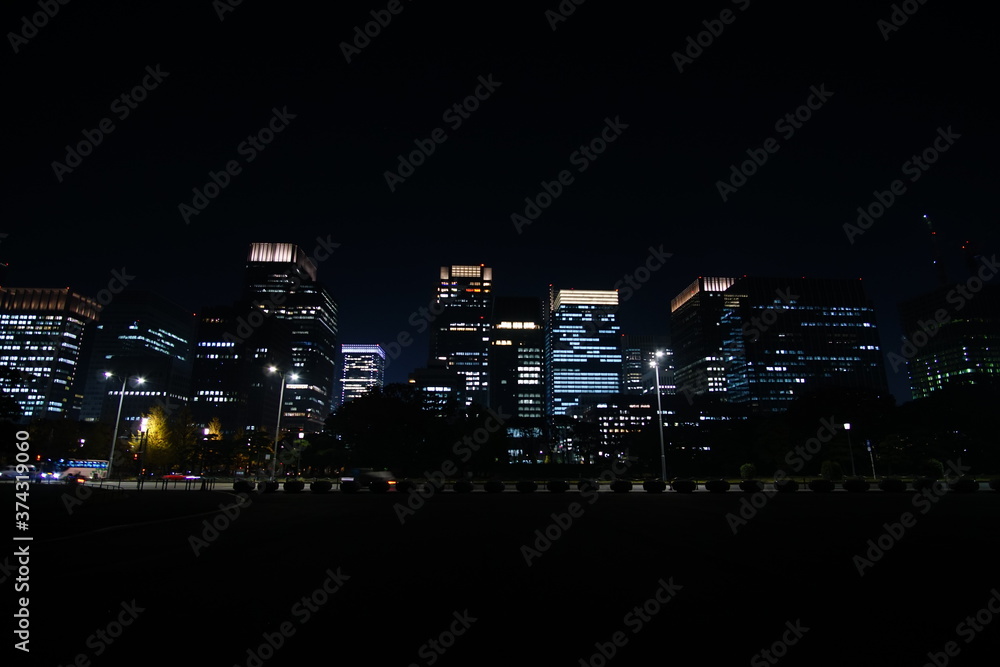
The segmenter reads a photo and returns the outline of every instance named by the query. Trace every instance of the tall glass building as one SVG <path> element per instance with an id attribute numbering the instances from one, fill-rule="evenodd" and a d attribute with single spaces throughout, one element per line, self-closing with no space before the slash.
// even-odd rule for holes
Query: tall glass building
<path id="1" fill-rule="evenodd" d="M 29 423 L 33 419 L 67 418 L 79 419 L 80 401 L 79 366 L 83 346 L 100 314 L 102 306 L 95 300 L 72 292 L 68 289 L 26 288 L 0 288 L 0 376 L 0 384 L 5 394 L 17 401 L 22 410 L 21 423 Z"/>
<path id="2" fill-rule="evenodd" d="M 887 359 L 891 372 L 907 372 L 913 399 L 924 398 L 948 386 L 973 385 L 996 381 L 1000 372 L 1000 287 L 976 282 L 978 276 L 958 285 L 947 285 L 900 304 L 900 317 L 905 339 L 889 347 Z"/>
<path id="3" fill-rule="evenodd" d="M 490 371 L 490 407 L 518 418 L 543 418 L 545 414 L 544 350 L 545 342 L 541 300 L 537 298 L 497 297 L 494 308 L 491 331 L 489 367 Z"/>
<path id="4" fill-rule="evenodd" d="M 442 266 L 440 270 L 435 304 L 441 312 L 432 322 L 430 336 L 430 360 L 441 362 L 464 377 L 466 406 L 473 402 L 487 406 L 490 383 L 488 362 L 491 313 L 493 305 L 492 280 L 492 269 L 481 264 Z"/>
<path id="5" fill-rule="evenodd" d="M 786 410 L 791 402 L 809 392 L 835 388 L 867 391 L 879 396 L 889 395 L 874 307 L 865 293 L 861 280 L 834 279 L 745 277 L 733 283 L 724 293 L 725 306 L 718 323 L 727 378 L 726 402 L 746 407 L 752 412 L 778 412 Z"/>
<path id="6" fill-rule="evenodd" d="M 263 429 L 272 434 L 277 420 L 280 385 L 267 373 L 270 367 L 291 368 L 291 350 L 290 331 L 284 321 L 264 317 L 257 327 L 250 327 L 246 318 L 256 310 L 249 303 L 232 306 L 216 306 L 203 308 L 200 314 L 194 356 L 194 377 L 192 393 L 192 412 L 196 422 L 204 428 L 214 419 L 220 420 L 223 435 L 232 436 L 242 432 L 248 436 Z M 242 336 L 232 335 L 237 330 Z"/>
<path id="7" fill-rule="evenodd" d="M 536 297 L 496 297 L 491 322 L 489 369 L 489 405 L 496 413 L 509 416 L 503 424 L 510 444 L 508 455 L 511 462 L 535 462 L 543 459 L 544 453 L 540 444 L 545 434 L 545 330 L 542 312 L 542 300 Z"/>
<path id="8" fill-rule="evenodd" d="M 281 373 L 269 377 L 269 381 L 280 387 L 281 378 L 294 372 L 298 379 L 288 379 L 284 394 L 281 425 L 283 430 L 313 432 L 319 432 L 336 402 L 338 311 L 337 305 L 328 291 L 318 280 L 315 262 L 297 245 L 289 243 L 252 243 L 249 250 L 243 299 L 255 308 L 259 317 L 246 319 L 249 327 L 256 327 L 265 318 L 274 318 L 285 322 L 291 330 L 291 367 L 279 369 Z"/>
<path id="9" fill-rule="evenodd" d="M 547 397 L 548 414 L 553 416 L 566 415 L 570 410 L 579 406 L 581 394 L 619 394 L 622 390 L 622 361 L 620 327 L 617 322 L 618 294 L 616 290 L 570 290 L 550 292 L 550 319 L 546 343 L 546 357 L 548 370 Z"/>
<path id="10" fill-rule="evenodd" d="M 345 404 L 349 401 L 362 396 L 373 388 L 382 389 L 384 384 L 385 364 L 385 350 L 379 345 L 345 344 L 341 346 L 342 357 L 341 395 L 340 404 Z"/>
<path id="11" fill-rule="evenodd" d="M 726 304 L 725 291 L 736 281 L 732 277 L 699 277 L 670 301 L 670 323 L 676 391 L 688 397 L 705 396 L 721 400 L 726 390 L 726 369 L 722 357 L 722 335 L 718 325 Z"/>
<path id="12" fill-rule="evenodd" d="M 117 295 L 105 306 L 86 354 L 83 402 L 81 418 L 86 421 L 114 422 L 121 397 L 123 380 L 137 376 L 145 378 L 144 384 L 126 383 L 125 396 L 121 401 L 123 422 L 137 422 L 156 404 L 168 409 L 189 404 L 193 367 L 192 347 L 196 330 L 196 318 L 193 313 L 161 296 L 148 291 L 128 289 Z M 111 378 L 105 376 L 107 372 L 115 373 Z"/>
<path id="13" fill-rule="evenodd" d="M 659 383 L 662 395 L 675 394 L 673 357 L 666 338 L 661 336 L 624 334 L 622 338 L 623 378 L 623 392 L 632 395 L 655 393 L 657 382 L 656 371 L 650 364 L 657 360 L 659 367 Z"/>

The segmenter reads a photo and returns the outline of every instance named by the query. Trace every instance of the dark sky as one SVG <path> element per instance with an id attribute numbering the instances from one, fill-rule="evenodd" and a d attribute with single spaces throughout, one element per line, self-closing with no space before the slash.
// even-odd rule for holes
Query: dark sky
<path id="1" fill-rule="evenodd" d="M 544 12 L 558 8 L 557 1 L 478 5 L 408 2 L 348 64 L 341 47 L 387 2 L 338 2 L 319 6 L 247 0 L 223 16 L 207 0 L 197 3 L 68 3 L 15 52 L 8 34 L 3 60 L 7 116 L 1 253 L 11 286 L 65 286 L 94 295 L 125 266 L 131 287 L 162 291 L 193 310 L 237 297 L 249 242 L 290 241 L 312 250 L 318 237 L 342 244 L 320 267 L 320 276 L 340 304 L 341 342 L 390 342 L 401 332 L 416 333 L 409 315 L 431 300 L 439 265 L 485 263 L 494 268 L 496 294 L 545 296 L 548 286 L 607 290 L 646 261 L 651 246 L 674 254 L 620 309 L 626 332 L 666 333 L 671 298 L 699 275 L 780 275 L 862 278 L 878 309 L 884 348 L 898 350 L 897 302 L 935 286 L 930 240 L 920 215 L 933 217 L 953 282 L 963 275 L 959 244 L 969 238 L 989 257 L 998 242 L 992 201 L 999 172 L 995 112 L 995 8 L 912 3 L 915 13 L 886 39 L 877 22 L 891 18 L 892 3 L 791 5 L 742 0 L 672 4 L 585 2 L 553 30 Z M 885 214 L 851 244 L 842 226 L 898 178 L 907 187 Z M 565 169 L 574 176 L 558 198 L 519 235 L 509 217 Z M 392 192 L 383 174 L 439 127 L 448 138 Z M 724 202 L 715 184 L 772 137 L 780 148 Z M 177 209 L 232 159 L 242 170 L 188 223 Z M 52 166 L 106 118 L 115 126 L 78 166 L 58 179 Z M 582 173 L 570 155 L 600 134 L 608 117 L 628 126 Z M 914 182 L 902 166 L 948 128 L 960 137 Z M 275 107 L 295 116 L 250 163 L 239 145 L 270 122 Z M 500 83 L 456 129 L 443 113 L 475 91 L 480 75 Z M 775 122 L 807 101 L 812 86 L 832 93 L 791 136 Z M 426 359 L 426 333 L 390 366 L 389 380 L 401 381 Z M 157 67 L 167 75 L 125 116 L 120 98 Z M 707 27 L 723 30 L 679 72 L 673 55 Z M 22 17 L 38 12 L 37 4 L 21 0 L 3 5 L 3 31 L 22 31 Z M 909 399 L 904 377 L 889 370 L 891 388 L 899 400 Z M 730 24 L 713 23 L 725 9 Z"/>

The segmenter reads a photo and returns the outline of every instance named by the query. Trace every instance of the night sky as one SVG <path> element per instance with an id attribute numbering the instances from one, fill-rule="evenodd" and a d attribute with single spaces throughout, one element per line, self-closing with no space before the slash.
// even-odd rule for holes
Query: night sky
<path id="1" fill-rule="evenodd" d="M 407 2 L 388 14 L 385 1 L 315 5 L 246 1 L 219 16 L 223 2 L 196 3 L 69 3 L 26 41 L 7 36 L 3 61 L 7 115 L 0 259 L 9 263 L 6 286 L 65 286 L 93 296 L 125 267 L 130 288 L 158 290 L 195 312 L 207 305 L 230 303 L 238 296 L 249 242 L 294 242 L 312 252 L 319 238 L 341 244 L 318 270 L 339 304 L 341 343 L 389 343 L 401 332 L 418 333 L 407 319 L 432 299 L 439 265 L 484 263 L 494 268 L 495 294 L 545 296 L 548 288 L 607 289 L 645 263 L 652 247 L 673 255 L 619 310 L 628 333 L 666 334 L 670 299 L 699 275 L 760 275 L 862 278 L 876 303 L 884 349 L 899 351 L 896 303 L 936 286 L 931 240 L 921 215 L 932 216 L 952 281 L 964 276 L 959 245 L 968 238 L 989 258 L 998 248 L 993 200 L 998 173 L 994 62 L 996 10 L 938 2 L 905 4 L 914 13 L 896 30 L 889 2 L 787 6 L 750 0 L 668 4 L 585 2 L 552 28 L 557 1 L 478 5 Z M 851 243 L 843 228 L 898 178 L 906 189 L 869 229 Z M 565 169 L 574 180 L 519 234 L 511 218 Z M 445 138 L 413 173 L 391 191 L 384 174 L 436 131 Z M 203 210 L 186 220 L 179 209 L 232 160 L 240 170 Z M 750 150 L 768 159 L 724 202 L 717 185 Z M 105 120 L 115 127 L 70 173 L 52 166 Z M 426 332 L 389 367 L 388 380 L 401 381 L 427 358 Z M 620 135 L 587 165 L 573 153 L 599 135 L 608 119 L 619 122 Z M 954 138 L 927 171 L 906 171 L 904 163 L 934 144 L 940 129 Z M 351 43 L 375 11 L 392 20 L 347 60 L 341 43 Z M 35 3 L 20 0 L 3 5 L 3 32 L 23 30 L 22 17 L 40 11 Z M 241 144 L 271 122 L 275 109 L 292 117 L 261 151 Z M 445 113 L 480 87 L 480 77 L 495 83 L 467 119 Z M 777 122 L 810 99 L 811 89 L 827 91 L 799 128 Z M 909 398 L 904 376 L 888 370 L 891 390 L 900 402 Z M 702 31 L 703 48 L 679 68 L 676 57 Z M 152 87 L 132 109 L 120 98 L 145 80 Z"/>

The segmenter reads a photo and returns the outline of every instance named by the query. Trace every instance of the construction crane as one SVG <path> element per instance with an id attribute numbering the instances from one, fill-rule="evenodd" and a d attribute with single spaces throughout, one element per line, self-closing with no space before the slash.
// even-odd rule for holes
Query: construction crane
<path id="1" fill-rule="evenodd" d="M 933 228 L 933 224 L 929 216 L 925 214 L 922 217 L 926 222 L 932 238 L 933 262 L 937 271 L 938 281 L 942 287 L 948 285 L 947 275 L 945 267 L 941 257 L 941 253 L 940 244 L 937 238 L 937 235 Z"/>

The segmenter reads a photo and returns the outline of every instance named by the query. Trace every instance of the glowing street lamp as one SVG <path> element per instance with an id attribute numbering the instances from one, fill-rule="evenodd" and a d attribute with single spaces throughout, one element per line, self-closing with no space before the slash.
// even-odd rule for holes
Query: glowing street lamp
<path id="1" fill-rule="evenodd" d="M 666 481 L 665 449 L 664 446 L 664 430 L 662 409 L 661 402 L 661 391 L 659 377 L 659 363 L 655 360 L 650 362 L 650 366 L 655 369 L 656 383 L 657 405 L 659 424 L 659 434 L 661 454 L 661 480 Z M 663 355 L 663 351 L 656 351 L 655 355 L 658 360 Z"/>
<path id="2" fill-rule="evenodd" d="M 110 482 L 114 458 L 115 448 L 121 416 L 124 394 L 129 377 L 125 376 L 122 380 L 122 385 L 120 393 L 119 404 L 111 442 L 110 455 L 106 476 Z M 146 382 L 144 378 L 135 376 L 136 384 L 140 385 Z M 113 377 L 115 373 L 105 371 L 104 375 L 107 380 Z"/>
<path id="3" fill-rule="evenodd" d="M 280 439 L 280 425 L 283 408 L 283 397 L 285 386 L 289 378 L 294 381 L 298 379 L 298 375 L 294 373 L 286 375 L 282 372 L 281 387 L 279 395 L 279 402 L 275 434 L 275 445 L 271 465 L 270 481 L 275 481 L 277 457 Z M 279 371 L 275 366 L 270 366 L 268 372 L 273 374 Z"/>

